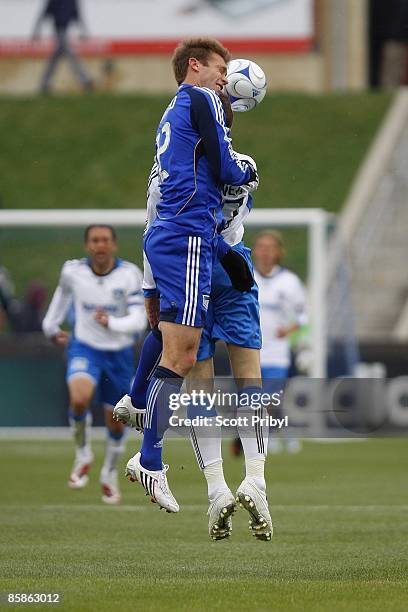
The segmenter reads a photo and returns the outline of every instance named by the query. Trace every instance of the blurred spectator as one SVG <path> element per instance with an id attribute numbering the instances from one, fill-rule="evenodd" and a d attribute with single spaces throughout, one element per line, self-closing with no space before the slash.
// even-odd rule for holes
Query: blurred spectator
<path id="1" fill-rule="evenodd" d="M 299 277 L 293 272 L 282 266 L 281 262 L 284 255 L 284 247 L 282 237 L 278 231 L 266 230 L 257 235 L 253 248 L 254 276 L 259 289 L 259 300 L 262 336 L 262 348 L 260 354 L 261 370 L 264 390 L 272 394 L 278 392 L 285 387 L 285 382 L 288 377 L 291 360 L 290 336 L 307 323 L 306 300 L 305 288 Z M 282 440 L 287 451 L 294 453 L 300 451 L 302 445 L 297 437 L 287 437 Z M 281 448 L 281 439 L 271 433 L 268 449 L 272 452 L 279 452 Z M 278 417 L 282 416 L 280 407 L 274 409 L 274 414 Z"/>
<path id="2" fill-rule="evenodd" d="M 14 296 L 14 287 L 8 271 L 4 266 L 0 266 L 0 329 L 4 329 L 7 323 L 11 323 L 14 316 L 18 310 L 18 303 Z"/>
<path id="3" fill-rule="evenodd" d="M 19 304 L 18 310 L 12 319 L 13 327 L 13 331 L 20 333 L 42 332 L 42 321 L 45 314 L 47 298 L 47 291 L 44 285 L 37 281 L 32 281 L 28 286 L 23 300 Z"/>
<path id="4" fill-rule="evenodd" d="M 91 90 L 93 87 L 93 81 L 82 66 L 78 57 L 70 47 L 68 40 L 68 30 L 70 25 L 76 22 L 79 24 L 83 38 L 87 37 L 88 33 L 81 15 L 78 3 L 78 0 L 46 0 L 44 7 L 36 22 L 32 36 L 34 40 L 39 38 L 40 30 L 42 22 L 48 18 L 53 22 L 56 46 L 48 61 L 44 74 L 42 78 L 40 88 L 41 92 L 45 94 L 49 93 L 51 81 L 58 64 L 61 59 L 65 56 L 69 63 L 74 74 L 79 81 L 84 90 Z"/>
<path id="5" fill-rule="evenodd" d="M 408 0 L 371 0 L 371 85 L 388 89 L 392 89 L 407 83 L 408 69 Z"/>
<path id="6" fill-rule="evenodd" d="M 42 331 L 42 320 L 44 316 L 47 297 L 47 291 L 42 283 L 34 281 L 28 285 L 25 296 L 23 300 L 17 300 L 14 294 L 14 287 L 6 267 L 0 266 L 0 330 L 8 327 L 12 331 L 18 333 L 26 333 Z"/>
<path id="7" fill-rule="evenodd" d="M 281 234 L 273 230 L 264 230 L 257 234 L 252 252 L 254 264 L 254 276 L 259 292 L 259 302 L 262 337 L 262 345 L 260 357 L 263 391 L 269 394 L 279 393 L 284 389 L 290 373 L 291 357 L 290 336 L 308 323 L 305 286 L 297 275 L 281 265 L 285 252 Z M 284 449 L 291 453 L 298 453 L 301 449 L 301 441 L 296 437 L 278 437 L 277 431 L 270 430 L 268 452 L 277 453 Z M 231 449 L 232 455 L 239 455 L 243 449 L 239 439 L 232 441 Z M 281 406 L 274 406 L 271 413 L 276 419 L 285 416 Z"/>

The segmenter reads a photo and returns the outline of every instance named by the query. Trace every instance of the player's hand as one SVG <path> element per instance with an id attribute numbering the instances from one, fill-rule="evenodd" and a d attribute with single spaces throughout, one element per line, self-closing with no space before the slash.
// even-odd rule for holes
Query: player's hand
<path id="1" fill-rule="evenodd" d="M 144 301 L 147 317 L 151 328 L 153 328 L 159 324 L 160 316 L 160 299 L 159 295 L 155 295 L 150 297 L 145 297 Z"/>
<path id="2" fill-rule="evenodd" d="M 109 320 L 109 315 L 103 309 L 97 308 L 94 315 L 94 318 L 97 323 L 106 328 L 108 328 Z"/>
<path id="3" fill-rule="evenodd" d="M 234 288 L 241 292 L 251 291 L 250 290 L 254 284 L 254 279 L 250 269 L 245 259 L 238 253 L 231 248 L 221 260 L 219 261 L 227 273 Z"/>
<path id="4" fill-rule="evenodd" d="M 53 343 L 59 346 L 66 346 L 68 343 L 70 335 L 68 332 L 64 331 L 60 331 L 55 335 L 51 338 Z"/>
<path id="5" fill-rule="evenodd" d="M 293 332 L 297 330 L 299 327 L 299 325 L 295 323 L 287 326 L 283 326 L 278 328 L 276 332 L 276 337 L 279 338 L 283 338 L 289 335 Z"/>
<path id="6" fill-rule="evenodd" d="M 251 173 L 250 179 L 249 179 L 248 183 L 244 185 L 250 192 L 254 191 L 258 188 L 259 184 L 259 177 L 255 160 L 251 157 L 247 155 L 239 153 L 238 158 L 247 165 Z"/>

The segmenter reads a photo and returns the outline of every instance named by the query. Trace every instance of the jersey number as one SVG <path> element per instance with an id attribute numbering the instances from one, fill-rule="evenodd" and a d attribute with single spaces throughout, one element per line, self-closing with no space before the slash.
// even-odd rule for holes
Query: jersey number
<path id="1" fill-rule="evenodd" d="M 162 169 L 161 164 L 160 157 L 167 149 L 169 147 L 171 134 L 171 127 L 169 121 L 163 124 L 161 131 L 157 134 L 156 143 L 157 148 L 156 155 L 157 162 L 159 171 L 160 181 L 163 182 L 170 175 L 167 171 Z M 161 145 L 160 143 L 163 135 L 165 137 Z"/>

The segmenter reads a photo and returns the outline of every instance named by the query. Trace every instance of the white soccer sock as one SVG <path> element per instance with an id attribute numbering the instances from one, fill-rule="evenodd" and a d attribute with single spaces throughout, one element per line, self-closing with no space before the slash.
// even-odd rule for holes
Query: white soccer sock
<path id="1" fill-rule="evenodd" d="M 245 464 L 246 470 L 246 477 L 251 479 L 255 481 L 256 486 L 265 491 L 266 488 L 264 472 L 265 462 L 265 456 L 258 458 L 254 458 L 246 460 Z"/>
<path id="2" fill-rule="evenodd" d="M 102 472 L 109 473 L 116 470 L 118 462 L 120 458 L 124 451 L 125 445 L 125 436 L 123 436 L 118 440 L 113 438 L 108 434 L 106 441 L 105 450 L 105 454 L 104 463 L 102 468 Z"/>
<path id="3" fill-rule="evenodd" d="M 221 448 L 221 428 L 216 424 L 215 417 L 206 417 L 207 421 L 206 420 L 207 425 L 191 426 L 190 429 L 190 438 L 200 470 L 203 470 L 205 466 L 218 461 L 222 461 Z"/>
<path id="4" fill-rule="evenodd" d="M 207 482 L 208 491 L 208 495 L 210 502 L 221 492 L 230 490 L 224 478 L 222 457 L 221 452 L 221 428 L 216 423 L 214 417 L 207 417 L 207 426 L 190 426 L 190 437 L 198 464 L 200 468 L 203 472 Z"/>
<path id="5" fill-rule="evenodd" d="M 258 421 L 253 424 L 253 417 L 259 417 L 263 419 L 268 415 L 265 409 L 254 410 L 250 408 L 248 409 L 239 409 L 238 414 L 239 417 L 245 417 L 237 427 L 239 436 L 241 440 L 245 458 L 246 476 L 254 478 L 256 483 L 261 488 L 265 490 L 264 467 L 268 444 L 268 438 L 269 428 Z"/>
<path id="6" fill-rule="evenodd" d="M 258 417 L 265 418 L 266 414 L 266 411 L 255 410 L 249 409 L 239 410 L 238 417 L 241 417 L 237 428 L 242 444 L 246 460 L 247 459 L 265 457 L 267 453 L 268 437 L 268 427 L 264 425 L 259 421 L 253 423 L 253 418 Z"/>
<path id="7" fill-rule="evenodd" d="M 208 492 L 208 497 L 210 502 L 214 501 L 215 498 L 221 493 L 230 490 L 225 480 L 223 470 L 223 465 L 222 458 L 214 463 L 208 465 L 204 467 L 203 472 L 207 482 Z"/>

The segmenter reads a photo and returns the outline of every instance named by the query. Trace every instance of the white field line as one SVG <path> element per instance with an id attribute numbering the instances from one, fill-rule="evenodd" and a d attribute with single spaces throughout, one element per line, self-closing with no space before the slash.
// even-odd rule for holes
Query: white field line
<path id="1" fill-rule="evenodd" d="M 354 512 L 363 512 L 367 511 L 374 512 L 383 511 L 408 512 L 408 504 L 350 505 L 335 505 L 271 505 L 271 511 L 297 512 L 312 511 L 321 512 L 334 511 L 345 512 L 349 511 Z M 58 504 L 36 505 L 30 504 L 26 511 L 31 511 L 35 509 L 46 511 L 68 510 L 70 512 L 83 511 L 143 512 L 147 511 L 151 513 L 152 509 L 150 505 L 123 505 L 113 506 L 98 504 L 76 504 Z M 181 506 L 181 511 L 201 511 L 206 508 L 206 504 L 188 504 Z M 21 505 L 1 504 L 0 507 L 4 510 L 21 510 Z"/>
<path id="2" fill-rule="evenodd" d="M 54 441 L 65 440 L 72 441 L 72 434 L 70 429 L 67 425 L 66 427 L 0 427 L 0 440 L 20 441 L 29 440 L 39 441 L 44 440 Z M 318 443 L 338 443 L 361 442 L 366 441 L 367 437 L 355 437 L 351 438 L 343 437 L 330 437 L 314 438 L 303 437 L 303 441 Z M 105 427 L 92 427 L 91 432 L 92 440 L 104 440 L 106 436 L 106 431 Z M 188 433 L 180 435 L 170 430 L 166 437 L 166 441 L 182 441 L 189 440 Z M 129 429 L 128 436 L 132 436 L 137 440 L 141 439 L 142 435 L 133 429 Z"/>

